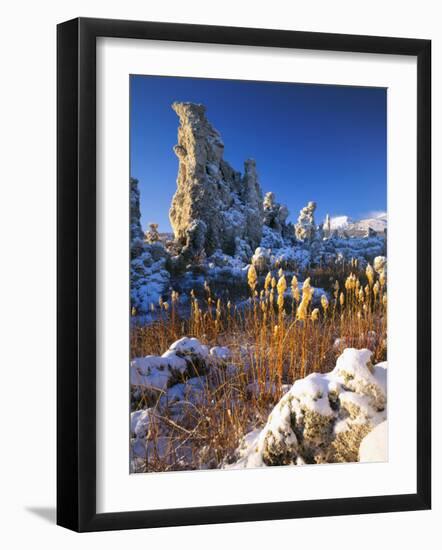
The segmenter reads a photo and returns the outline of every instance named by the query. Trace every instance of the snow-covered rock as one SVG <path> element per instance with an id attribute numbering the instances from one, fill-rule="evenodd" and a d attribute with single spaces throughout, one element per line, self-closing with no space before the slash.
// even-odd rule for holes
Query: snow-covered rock
<path id="1" fill-rule="evenodd" d="M 310 201 L 305 207 L 301 209 L 297 222 L 295 226 L 295 235 L 298 240 L 307 242 L 311 241 L 315 238 L 316 232 L 316 227 L 314 217 L 314 212 L 316 208 L 316 204 L 314 201 Z"/>
<path id="2" fill-rule="evenodd" d="M 361 443 L 359 451 L 359 462 L 384 462 L 388 460 L 388 421 L 386 420 L 381 423 L 365 436 Z"/>
<path id="3" fill-rule="evenodd" d="M 258 247 L 255 251 L 251 259 L 251 263 L 255 268 L 258 273 L 265 273 L 269 271 L 272 267 L 272 254 L 270 248 Z"/>
<path id="4" fill-rule="evenodd" d="M 207 357 L 209 352 L 208 347 L 200 343 L 199 339 L 192 337 L 184 337 L 173 343 L 170 347 L 170 350 L 181 356 L 195 358 L 203 359 Z"/>
<path id="5" fill-rule="evenodd" d="M 303 379 L 296 381 L 271 412 L 263 429 L 259 431 L 255 430 L 246 436 L 239 446 L 232 462 L 224 467 L 233 468 L 294 464 L 333 462 L 353 462 L 358 460 L 360 443 L 365 436 L 386 418 L 386 364 L 375 366 L 370 363 L 371 353 L 368 349 L 359 350 L 347 347 L 338 359 L 335 368 L 328 374 L 312 374 Z"/>
<path id="6" fill-rule="evenodd" d="M 289 215 L 289 211 L 285 205 L 276 202 L 275 195 L 273 192 L 267 192 L 263 200 L 264 225 L 280 235 L 288 236 L 290 228 L 290 224 L 285 223 Z"/>
<path id="7" fill-rule="evenodd" d="M 158 230 L 158 224 L 156 223 L 151 223 L 150 222 L 148 231 L 146 231 L 145 236 L 145 238 L 146 242 L 150 243 L 154 243 L 159 241 L 160 240 L 160 236 Z"/>
<path id="8" fill-rule="evenodd" d="M 201 344 L 197 338 L 184 337 L 173 343 L 167 351 L 161 356 L 150 355 L 140 358 L 135 358 L 131 361 L 130 368 L 130 381 L 132 386 L 152 391 L 162 391 L 180 382 L 183 382 L 189 378 L 202 375 L 206 373 L 210 365 L 209 354 L 209 350 L 207 346 Z"/>
<path id="9" fill-rule="evenodd" d="M 150 244 L 144 241 L 144 235 L 141 227 L 140 196 L 137 179 L 130 178 L 130 252 L 131 256 L 130 271 L 130 287 L 131 307 L 135 309 L 137 313 L 146 313 L 152 304 L 157 304 L 159 299 L 166 290 L 170 281 L 170 275 L 166 267 L 168 254 L 162 242 L 153 240 Z"/>
<path id="10" fill-rule="evenodd" d="M 232 356 L 230 351 L 227 347 L 219 346 L 209 348 L 194 337 L 183 337 L 172 344 L 168 350 L 160 356 L 149 355 L 145 357 L 134 358 L 130 364 L 130 379 L 132 387 L 153 391 L 163 391 L 177 384 L 186 382 L 191 378 L 200 377 L 206 374 L 213 367 L 228 366 Z"/>

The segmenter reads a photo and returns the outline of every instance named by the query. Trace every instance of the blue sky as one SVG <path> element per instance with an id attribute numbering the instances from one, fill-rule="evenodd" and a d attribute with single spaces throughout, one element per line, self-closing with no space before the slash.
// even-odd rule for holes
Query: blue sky
<path id="1" fill-rule="evenodd" d="M 320 222 L 327 213 L 361 218 L 373 212 L 386 211 L 386 89 L 335 86 L 147 76 L 132 75 L 130 79 L 131 107 L 130 137 L 131 141 L 130 164 L 131 175 L 139 180 L 143 228 L 152 220 L 160 224 L 159 231 L 169 231 L 168 209 L 176 187 L 178 160 L 172 150 L 177 141 L 178 117 L 171 108 L 173 101 L 190 101 L 205 104 L 208 119 L 221 134 L 225 145 L 224 158 L 237 170 L 243 172 L 244 159 L 255 158 L 263 192 L 273 191 L 278 201 L 286 204 L 290 212 L 289 220 L 295 221 L 301 208 L 311 199 L 317 202 L 316 221 Z"/>

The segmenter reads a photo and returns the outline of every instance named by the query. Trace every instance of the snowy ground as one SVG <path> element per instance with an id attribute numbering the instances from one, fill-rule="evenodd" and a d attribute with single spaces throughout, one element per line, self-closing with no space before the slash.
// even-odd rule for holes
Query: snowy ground
<path id="1" fill-rule="evenodd" d="M 387 376 L 387 363 L 371 365 L 371 351 L 363 349 L 346 348 L 339 357 L 333 370 L 326 374 L 315 373 L 297 381 L 291 386 L 283 386 L 283 395 L 261 427 L 256 427 L 239 440 L 236 451 L 217 464 L 199 461 L 197 467 L 246 468 L 280 465 L 332 462 L 377 461 L 386 460 Z M 131 415 L 131 468 L 133 472 L 145 471 L 147 460 L 152 457 L 166 463 L 173 456 L 174 468 L 191 469 L 195 466 L 191 435 L 197 428 L 189 411 L 211 405 L 207 401 L 214 390 L 239 375 L 228 348 L 219 346 L 208 348 L 197 339 L 185 337 L 177 341 L 161 356 L 149 356 L 131 360 L 131 383 L 133 402 L 138 405 Z M 171 436 L 178 428 L 190 434 L 182 440 Z M 247 389 L 252 397 L 257 388 L 250 384 Z"/>

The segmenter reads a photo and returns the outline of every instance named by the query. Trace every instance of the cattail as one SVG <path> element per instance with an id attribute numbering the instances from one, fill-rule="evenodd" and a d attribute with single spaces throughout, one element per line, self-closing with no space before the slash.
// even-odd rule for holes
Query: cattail
<path id="1" fill-rule="evenodd" d="M 367 264 L 366 270 L 366 274 L 368 281 L 369 285 L 372 286 L 374 282 L 374 271 L 371 265 L 369 264 Z"/>
<path id="2" fill-rule="evenodd" d="M 364 301 L 364 292 L 362 288 L 360 288 L 358 295 L 358 299 L 362 304 Z"/>
<path id="3" fill-rule="evenodd" d="M 287 288 L 287 284 L 284 275 L 281 275 L 278 281 L 277 288 L 278 294 L 284 294 Z"/>
<path id="4" fill-rule="evenodd" d="M 298 308 L 296 313 L 296 317 L 297 319 L 302 321 L 306 319 L 307 318 L 308 306 L 308 302 L 303 298 Z"/>
<path id="5" fill-rule="evenodd" d="M 339 290 L 340 288 L 339 283 L 336 279 L 334 286 L 334 297 L 336 301 L 338 298 Z"/>
<path id="6" fill-rule="evenodd" d="M 313 294 L 313 289 L 310 285 L 310 277 L 304 281 L 302 289 L 302 299 L 297 311 L 297 320 L 306 320 L 308 312 L 308 307 L 312 298 Z"/>
<path id="7" fill-rule="evenodd" d="M 271 285 L 273 289 L 277 286 L 277 283 L 275 277 L 272 277 L 271 281 Z"/>
<path id="8" fill-rule="evenodd" d="M 196 320 L 198 320 L 200 316 L 200 311 L 198 301 L 199 300 L 195 299 L 194 298 L 193 303 L 194 312 Z"/>
<path id="9" fill-rule="evenodd" d="M 279 326 L 277 325 L 275 325 L 274 328 L 274 332 L 275 338 L 278 334 L 279 330 Z"/>
<path id="10" fill-rule="evenodd" d="M 311 314 L 311 321 L 315 322 L 316 321 L 318 320 L 319 314 L 319 310 L 318 308 L 314 308 Z"/>
<path id="11" fill-rule="evenodd" d="M 291 280 L 291 292 L 293 297 L 295 297 L 295 292 L 297 288 L 298 290 L 298 281 L 296 276 L 294 274 Z"/>
<path id="12" fill-rule="evenodd" d="M 279 278 L 283 277 L 283 270 L 281 267 L 278 272 L 278 276 Z"/>
<path id="13" fill-rule="evenodd" d="M 379 280 L 381 287 L 384 287 L 386 282 L 385 272 L 383 269 L 380 273 L 379 278 Z"/>
<path id="14" fill-rule="evenodd" d="M 308 300 L 303 296 L 297 309 L 296 314 L 296 318 L 299 320 L 305 320 L 306 316 L 307 316 L 308 304 Z"/>
<path id="15" fill-rule="evenodd" d="M 375 298 L 376 298 L 379 292 L 380 288 L 379 282 L 377 280 L 373 287 L 373 291 Z"/>
<path id="16" fill-rule="evenodd" d="M 168 302 L 164 302 L 163 305 L 164 310 L 167 311 L 169 307 L 169 306 Z"/>
<path id="17" fill-rule="evenodd" d="M 269 271 L 265 278 L 264 287 L 265 290 L 267 291 L 269 288 L 271 284 L 272 275 Z"/>
<path id="18" fill-rule="evenodd" d="M 325 314 L 329 306 L 329 303 L 326 295 L 322 295 L 321 298 L 321 304 Z"/>
<path id="19" fill-rule="evenodd" d="M 282 310 L 284 306 L 284 293 L 287 287 L 286 281 L 284 275 L 281 275 L 277 285 L 278 299 L 277 303 L 280 310 Z"/>
<path id="20" fill-rule="evenodd" d="M 206 279 L 204 282 L 204 288 L 208 295 L 210 296 L 211 294 L 210 286 L 209 285 Z"/>
<path id="21" fill-rule="evenodd" d="M 257 275 L 255 267 L 254 267 L 252 263 L 248 271 L 248 283 L 251 289 L 253 293 L 255 289 L 257 284 Z"/>
<path id="22" fill-rule="evenodd" d="M 345 286 L 346 290 L 352 290 L 356 288 L 356 277 L 352 272 L 347 278 L 345 282 Z"/>
<path id="23" fill-rule="evenodd" d="M 307 296 L 309 301 L 310 301 L 313 295 L 314 291 L 310 284 L 310 277 L 309 277 L 304 281 L 302 289 L 303 293 L 303 299 L 305 294 Z"/>
<path id="24" fill-rule="evenodd" d="M 341 307 L 343 306 L 345 302 L 345 298 L 343 292 L 341 292 L 340 295 L 339 299 Z"/>

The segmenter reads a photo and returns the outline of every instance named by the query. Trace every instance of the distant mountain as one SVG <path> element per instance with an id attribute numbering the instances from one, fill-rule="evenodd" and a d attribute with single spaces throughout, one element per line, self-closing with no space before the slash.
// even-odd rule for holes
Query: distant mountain
<path id="1" fill-rule="evenodd" d="M 344 232 L 350 236 L 360 236 L 364 235 L 368 232 L 368 228 L 371 228 L 379 234 L 382 234 L 387 227 L 387 213 L 381 213 L 373 217 L 361 219 L 362 220 L 354 220 L 348 216 L 337 216 L 330 219 L 332 231 L 337 230 L 339 235 Z"/>
<path id="2" fill-rule="evenodd" d="M 387 226 L 387 214 L 385 213 L 376 217 L 363 219 L 354 223 L 353 226 L 354 230 L 367 231 L 368 227 L 370 227 L 378 233 L 382 233 Z"/>
<path id="3" fill-rule="evenodd" d="M 344 216 L 340 216 L 332 217 L 330 220 L 331 229 L 334 230 L 344 229 L 354 222 L 353 221 L 349 216 L 342 215 Z"/>

